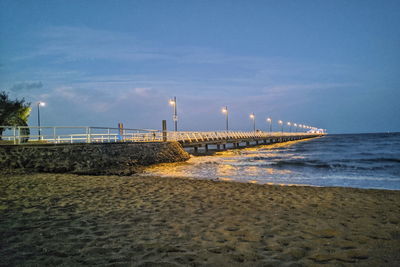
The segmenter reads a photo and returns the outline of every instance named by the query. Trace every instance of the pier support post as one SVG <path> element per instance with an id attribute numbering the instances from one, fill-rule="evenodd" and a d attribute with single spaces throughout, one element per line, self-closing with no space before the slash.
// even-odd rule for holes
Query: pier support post
<path id="1" fill-rule="evenodd" d="M 226 144 L 223 144 L 223 149 L 226 150 Z"/>
<path id="2" fill-rule="evenodd" d="M 260 144 L 259 143 L 258 139 L 257 141 L 256 139 L 256 145 Z"/>
<path id="3" fill-rule="evenodd" d="M 246 146 L 249 146 L 250 144 L 250 142 L 246 142 Z"/>
<path id="4" fill-rule="evenodd" d="M 194 152 L 197 153 L 198 153 L 198 147 L 196 145 L 194 148 Z"/>
<path id="5" fill-rule="evenodd" d="M 165 143 L 167 140 L 167 127 L 166 120 L 162 120 L 162 139 Z"/>
<path id="6" fill-rule="evenodd" d="M 205 151 L 208 152 L 209 148 L 208 149 L 208 144 L 205 144 Z"/>
<path id="7" fill-rule="evenodd" d="M 217 144 L 217 150 L 220 150 L 220 144 Z"/>

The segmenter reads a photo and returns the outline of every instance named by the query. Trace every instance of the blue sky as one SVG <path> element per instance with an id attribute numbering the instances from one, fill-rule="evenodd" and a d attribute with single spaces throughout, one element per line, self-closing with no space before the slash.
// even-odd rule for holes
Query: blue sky
<path id="1" fill-rule="evenodd" d="M 267 130 L 265 118 L 302 123 L 328 129 L 332 133 L 400 131 L 400 15 L 400 1 L 215 1 L 100 1 L 88 0 L 56 1 L 0 0 L 0 89 L 8 91 L 12 97 L 23 97 L 30 102 L 45 101 L 48 105 L 41 110 L 42 125 L 115 126 L 122 121 L 126 127 L 160 129 L 162 119 L 168 119 L 168 128 L 172 128 L 172 110 L 167 100 L 176 95 L 178 100 L 179 128 L 183 130 L 211 130 L 224 129 L 225 121 L 220 107 L 228 105 L 231 129 L 252 130 L 249 113 L 256 113 L 257 128 Z M 36 109 L 33 109 L 29 124 L 36 125 Z"/>

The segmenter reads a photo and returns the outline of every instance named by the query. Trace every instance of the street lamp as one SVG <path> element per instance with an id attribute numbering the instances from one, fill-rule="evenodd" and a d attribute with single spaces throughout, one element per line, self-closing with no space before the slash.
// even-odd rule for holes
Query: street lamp
<path id="1" fill-rule="evenodd" d="M 269 122 L 269 128 L 271 134 L 272 132 L 272 119 L 273 118 L 269 117 L 267 118 L 267 122 Z"/>
<path id="2" fill-rule="evenodd" d="M 294 127 L 296 127 L 295 130 L 296 134 L 297 133 L 297 129 L 298 125 L 297 123 L 294 123 Z"/>
<path id="3" fill-rule="evenodd" d="M 281 126 L 281 131 L 283 134 L 283 122 L 284 121 L 280 120 L 279 119 L 278 124 L 282 125 Z"/>
<path id="4" fill-rule="evenodd" d="M 289 127 L 289 132 L 291 132 L 291 124 L 292 126 L 291 122 L 287 122 L 287 124 Z"/>
<path id="5" fill-rule="evenodd" d="M 175 131 L 177 131 L 178 116 L 177 115 L 177 101 L 175 96 L 173 99 L 170 99 L 169 103 L 172 107 L 173 105 L 173 118 Z"/>
<path id="6" fill-rule="evenodd" d="M 226 129 L 227 133 L 229 131 L 228 118 L 228 109 L 226 105 L 223 109 L 222 107 L 222 114 L 223 112 L 226 116 Z"/>
<path id="7" fill-rule="evenodd" d="M 250 117 L 253 121 L 253 127 L 254 133 L 256 131 L 255 120 L 255 114 L 253 113 L 249 115 L 251 116 Z"/>
<path id="8" fill-rule="evenodd" d="M 38 140 L 41 140 L 41 130 L 40 115 L 40 107 L 43 107 L 47 104 L 44 102 L 39 101 L 38 103 L 37 101 L 37 106 L 38 122 Z"/>

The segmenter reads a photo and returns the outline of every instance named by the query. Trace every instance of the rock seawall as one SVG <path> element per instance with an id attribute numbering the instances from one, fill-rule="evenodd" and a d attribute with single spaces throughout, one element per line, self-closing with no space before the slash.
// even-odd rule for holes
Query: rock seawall
<path id="1" fill-rule="evenodd" d="M 184 151 L 180 144 L 176 142 L 168 142 L 150 143 L 113 143 L 71 144 L 20 145 L 4 145 L 0 146 L 0 169 L 4 172 L 17 170 L 21 171 L 38 172 L 50 172 L 84 174 L 108 174 L 129 175 L 135 173 L 143 166 L 160 163 L 185 161 L 190 157 L 188 153 Z"/>

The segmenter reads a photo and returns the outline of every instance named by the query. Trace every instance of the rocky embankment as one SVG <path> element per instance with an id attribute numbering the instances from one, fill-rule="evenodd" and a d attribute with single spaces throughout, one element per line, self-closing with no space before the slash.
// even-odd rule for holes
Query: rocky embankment
<path id="1" fill-rule="evenodd" d="M 135 173 L 144 166 L 160 163 L 185 161 L 190 157 L 188 153 L 184 151 L 179 143 L 175 142 L 158 142 L 156 143 L 128 143 L 74 144 L 56 144 L 34 145 L 4 145 L 0 146 L 0 170 L 3 172 L 49 172 L 64 173 L 87 174 L 97 175 L 106 174 L 129 175 Z"/>

